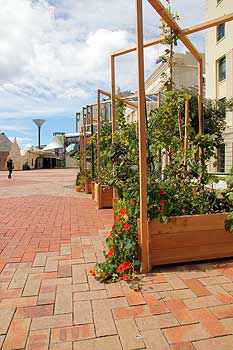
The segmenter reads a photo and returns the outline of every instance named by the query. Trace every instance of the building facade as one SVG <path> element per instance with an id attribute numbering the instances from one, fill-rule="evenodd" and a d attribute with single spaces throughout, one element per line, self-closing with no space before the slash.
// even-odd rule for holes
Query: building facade
<path id="1" fill-rule="evenodd" d="M 193 56 L 187 52 L 185 53 L 175 53 L 174 58 L 173 81 L 175 89 L 190 88 L 198 88 L 198 67 L 197 62 Z M 147 113 L 149 115 L 150 111 L 158 106 L 159 102 L 158 94 L 164 90 L 164 81 L 163 77 L 164 73 L 168 78 L 170 74 L 169 63 L 161 63 L 145 81 L 145 85 Z M 129 122 L 137 121 L 137 112 L 127 108 L 126 113 L 126 117 Z"/>
<path id="2" fill-rule="evenodd" d="M 212 99 L 229 99 L 233 97 L 233 22 L 229 22 L 208 30 L 206 37 L 206 97 Z M 224 144 L 217 151 L 217 160 L 212 170 L 216 172 L 224 173 L 224 172 L 228 173 L 231 169 L 233 164 L 233 112 L 226 112 L 226 120 L 227 126 L 224 135 Z M 207 20 L 215 18 L 232 13 L 233 11 L 233 0 L 206 0 L 207 10 Z"/>
<path id="3" fill-rule="evenodd" d="M 174 87 L 177 89 L 188 88 L 197 88 L 198 84 L 198 68 L 196 59 L 189 53 L 187 52 L 185 53 L 175 53 L 174 58 L 174 62 L 173 77 Z M 168 63 L 161 63 L 148 78 L 145 83 L 146 94 L 157 94 L 163 90 L 164 83 L 162 78 L 163 74 L 169 75 L 169 67 Z"/>
<path id="4" fill-rule="evenodd" d="M 7 159 L 9 155 L 12 146 L 12 142 L 9 139 L 5 134 L 4 132 L 0 132 L 0 170 L 6 170 L 6 165 Z"/>

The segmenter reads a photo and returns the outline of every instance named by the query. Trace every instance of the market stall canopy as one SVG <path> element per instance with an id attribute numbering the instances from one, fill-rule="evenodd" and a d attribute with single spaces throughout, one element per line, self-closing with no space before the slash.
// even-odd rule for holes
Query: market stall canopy
<path id="1" fill-rule="evenodd" d="M 78 145 L 73 143 L 71 144 L 66 148 L 66 152 L 69 153 L 74 152 L 78 150 Z"/>
<path id="2" fill-rule="evenodd" d="M 43 147 L 43 151 L 50 151 L 54 150 L 63 149 L 64 147 L 64 141 L 63 136 L 54 136 L 50 143 L 44 148 Z"/>

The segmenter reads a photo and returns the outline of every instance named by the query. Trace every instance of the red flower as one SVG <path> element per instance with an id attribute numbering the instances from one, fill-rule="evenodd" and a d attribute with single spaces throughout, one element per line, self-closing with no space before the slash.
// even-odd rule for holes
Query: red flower
<path id="1" fill-rule="evenodd" d="M 96 277 L 96 273 L 95 269 L 91 270 L 90 269 L 90 274 L 94 277 Z"/>
<path id="2" fill-rule="evenodd" d="M 112 237 L 112 232 L 110 231 L 107 235 L 107 237 L 110 237 L 108 238 Z"/>
<path id="3" fill-rule="evenodd" d="M 128 281 L 129 280 L 129 276 L 124 274 L 121 279 L 125 281 Z"/>
<path id="4" fill-rule="evenodd" d="M 117 271 L 117 273 L 121 273 L 127 270 L 131 267 L 131 263 L 129 262 L 126 262 L 122 263 L 118 266 Z"/>
<path id="5" fill-rule="evenodd" d="M 124 209 L 121 209 L 119 214 L 120 216 L 121 217 L 125 215 L 126 215 L 127 211 L 126 212 L 126 208 L 122 208 Z"/>
<path id="6" fill-rule="evenodd" d="M 115 222 L 119 222 L 121 218 L 119 215 L 115 217 Z"/>
<path id="7" fill-rule="evenodd" d="M 160 200 L 159 204 L 162 206 L 166 205 L 165 204 L 165 200 Z"/>
<path id="8" fill-rule="evenodd" d="M 122 224 L 124 229 L 127 231 L 129 230 L 130 226 L 128 223 L 124 223 Z"/>
<path id="9" fill-rule="evenodd" d="M 114 254 L 114 250 L 112 249 L 111 248 L 107 254 L 108 257 L 112 257 Z"/>
<path id="10" fill-rule="evenodd" d="M 164 190 L 160 190 L 160 195 L 165 195 L 165 191 Z"/>

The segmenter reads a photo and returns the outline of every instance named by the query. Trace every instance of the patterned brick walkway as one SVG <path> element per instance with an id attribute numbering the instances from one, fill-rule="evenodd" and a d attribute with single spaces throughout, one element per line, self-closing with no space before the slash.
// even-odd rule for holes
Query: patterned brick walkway
<path id="1" fill-rule="evenodd" d="M 138 350 L 142 349 L 159 350 L 233 350 L 233 260 L 163 268 L 141 278 L 141 292 L 135 292 L 124 282 L 104 285 L 97 282 L 87 273 L 96 261 L 102 259 L 103 238 L 112 222 L 112 212 L 108 210 L 97 211 L 93 202 L 88 195 L 74 193 L 72 186 L 75 176 L 75 170 L 53 170 L 16 173 L 12 182 L 6 180 L 6 173 L 0 173 L 0 348 L 4 350 L 26 349 L 31 350 Z"/>

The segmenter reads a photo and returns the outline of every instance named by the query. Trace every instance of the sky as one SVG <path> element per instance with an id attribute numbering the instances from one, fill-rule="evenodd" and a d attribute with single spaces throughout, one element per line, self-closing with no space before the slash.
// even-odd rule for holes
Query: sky
<path id="1" fill-rule="evenodd" d="M 75 113 L 80 111 L 81 107 L 95 102 L 97 88 L 110 90 L 110 75 L 109 56 L 114 51 L 135 44 L 135 0 L 0 0 L 0 132 L 4 132 L 10 137 L 17 137 L 22 147 L 33 144 L 37 145 L 37 131 L 32 119 L 41 118 L 47 120 L 42 129 L 42 143 L 47 144 L 52 137 L 52 133 L 60 131 L 73 132 L 75 127 Z M 204 20 L 205 8 L 205 0 L 171 0 L 173 11 L 177 11 L 181 18 L 179 23 L 183 28 Z M 117 86 L 124 90 L 136 90 L 136 64 L 135 53 L 117 59 Z M 145 40 L 159 36 L 159 18 L 149 3 L 144 0 L 144 34 Z M 163 45 L 145 49 L 145 60 L 146 76 L 150 75 L 156 67 L 156 60 L 164 49 Z M 204 33 L 191 36 L 197 48 L 204 51 Z M 184 47 L 178 47 L 179 51 L 184 51 Z M 160 0 L 165 4 L 167 0 Z"/>

